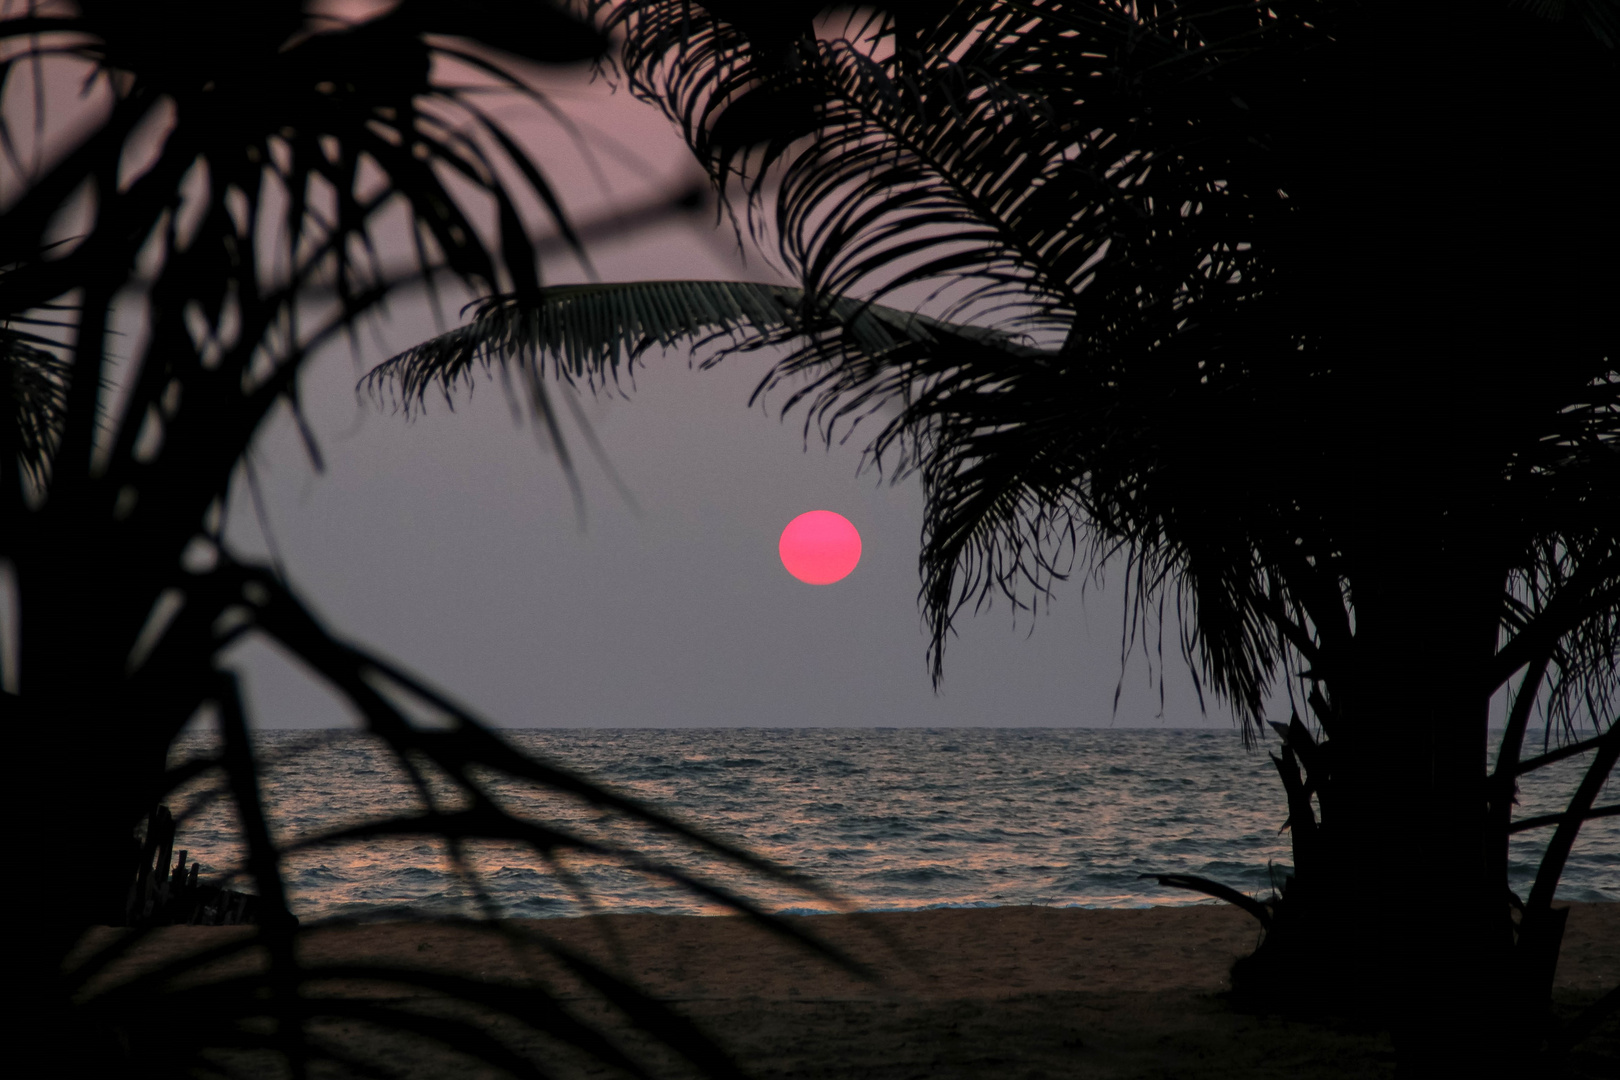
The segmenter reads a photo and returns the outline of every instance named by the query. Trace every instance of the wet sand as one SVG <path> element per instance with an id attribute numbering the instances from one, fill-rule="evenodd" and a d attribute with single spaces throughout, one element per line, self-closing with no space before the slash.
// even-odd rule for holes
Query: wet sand
<path id="1" fill-rule="evenodd" d="M 1084 910 L 1023 907 L 801 917 L 793 923 L 871 967 L 866 979 L 738 918 L 626 915 L 513 923 L 520 933 L 536 932 L 625 976 L 691 1018 L 755 1077 L 906 1080 L 913 1077 L 1010 1078 L 1392 1077 L 1394 1057 L 1387 1033 L 1347 1025 L 1315 1024 L 1235 1013 L 1223 998 L 1231 962 L 1255 947 L 1259 924 L 1228 905 L 1141 910 Z M 679 1062 L 641 1036 L 624 1034 L 617 1016 L 552 960 L 497 933 L 431 923 L 385 923 L 309 933 L 301 948 L 308 963 L 411 965 L 514 985 L 546 984 L 578 1014 L 617 1032 L 652 1064 L 680 1074 Z M 1620 904 L 1575 904 L 1572 911 L 1556 978 L 1555 1004 L 1570 1012 L 1620 981 Z M 329 1030 L 421 1077 L 494 1076 L 346 1021 Z M 173 928 L 156 933 L 102 977 L 114 983 L 156 962 L 242 935 L 241 929 Z M 545 1056 L 559 1076 L 608 1075 L 598 1066 L 551 1050 L 507 1021 L 494 1024 L 515 1046 Z M 321 992 L 382 999 L 431 1010 L 434 998 L 421 990 L 353 982 L 327 984 Z M 1580 1071 L 1602 1076 L 1620 1051 L 1614 1022 L 1584 1053 Z"/>

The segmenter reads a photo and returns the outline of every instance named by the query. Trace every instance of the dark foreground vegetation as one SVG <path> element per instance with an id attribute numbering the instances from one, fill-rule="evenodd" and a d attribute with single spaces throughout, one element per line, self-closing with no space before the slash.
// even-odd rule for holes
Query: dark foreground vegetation
<path id="1" fill-rule="evenodd" d="M 300 374 L 309 355 L 359 328 L 402 284 L 540 296 L 534 236 L 548 228 L 576 238 L 535 160 L 481 111 L 477 83 L 520 88 L 528 66 L 599 58 L 608 40 L 582 18 L 547 2 L 401 0 L 353 26 L 299 0 L 225 4 L 195 0 L 30 0 L 0 6 L 0 392 L 0 563 L 6 575 L 5 673 L 0 712 L 9 742 L 4 820 L 27 825 L 29 881 L 70 874 L 68 888 L 6 890 L 13 1065 L 61 1077 L 229 1075 L 239 1055 L 264 1048 L 289 1076 L 341 1064 L 359 1075 L 382 1075 L 331 1030 L 341 1020 L 373 1033 L 407 1030 L 525 1077 L 544 1069 L 461 1014 L 424 1018 L 396 1000 L 322 997 L 333 976 L 303 962 L 279 867 L 285 854 L 262 810 L 252 724 L 224 652 L 249 637 L 274 644 L 347 702 L 418 784 L 419 802 L 407 815 L 300 842 L 301 846 L 406 834 L 437 836 L 469 877 L 468 848 L 486 837 L 521 843 L 561 874 L 571 854 L 621 860 L 761 917 L 747 902 L 606 842 L 512 815 L 488 791 L 492 776 L 534 786 L 680 837 L 718 860 L 778 872 L 568 773 L 524 757 L 450 699 L 326 626 L 275 565 L 239 557 L 225 540 L 226 511 L 250 494 L 246 452 L 267 416 L 300 413 Z M 198 985 L 195 960 L 182 960 L 114 993 L 95 993 L 96 977 L 150 931 L 104 939 L 101 951 L 74 950 L 90 927 L 196 916 L 171 910 L 193 882 L 131 839 L 171 790 L 200 779 L 235 807 L 246 843 L 247 863 L 227 886 L 255 893 L 256 933 L 220 943 L 215 957 L 263 948 L 264 970 Z M 678 1056 L 721 1076 L 734 1070 L 710 1042 L 621 979 L 583 960 L 569 965 L 615 1013 L 647 1028 Z M 640 1067 L 594 1023 L 536 990 L 513 1008 L 519 1028 L 634 1074 Z M 352 966 L 345 975 L 476 1003 L 491 993 L 474 978 L 436 975 L 407 966 Z M 194 720 L 218 730 L 220 751 L 170 766 L 171 743 Z M 460 63 L 461 81 L 442 82 L 434 66 Z"/>

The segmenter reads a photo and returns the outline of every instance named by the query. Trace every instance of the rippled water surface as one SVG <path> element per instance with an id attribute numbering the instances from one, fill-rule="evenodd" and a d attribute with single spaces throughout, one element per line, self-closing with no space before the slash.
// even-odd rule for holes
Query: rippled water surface
<path id="1" fill-rule="evenodd" d="M 522 749 L 577 771 L 706 832 L 809 875 L 854 908 L 877 909 L 952 904 L 1129 906 L 1196 901 L 1199 897 L 1140 879 L 1145 872 L 1199 874 L 1251 893 L 1268 891 L 1290 862 L 1282 791 L 1274 766 L 1263 749 L 1246 749 L 1235 732 L 1071 729 L 622 729 L 506 732 Z M 479 888 L 508 915 L 578 915 L 587 901 L 607 910 L 697 913 L 721 910 L 713 902 L 605 855 L 561 855 L 552 863 L 520 844 L 480 844 L 466 854 L 474 876 L 457 874 L 440 841 L 390 837 L 296 851 L 286 869 L 296 912 L 306 918 L 473 911 Z M 357 732 L 263 732 L 266 792 L 277 836 L 291 841 L 423 808 L 405 773 L 379 745 Z M 566 799 L 508 783 L 494 787 L 502 802 L 531 818 L 601 842 L 630 848 L 752 897 L 772 910 L 829 910 L 833 902 L 778 879 L 740 872 L 677 841 Z M 1564 874 L 1560 895 L 1565 899 L 1620 900 L 1620 817 L 1588 823 Z M 239 854 L 233 813 L 216 802 L 184 821 L 178 843 L 204 864 L 204 876 L 233 867 Z M 1528 778 L 1516 817 L 1556 811 L 1578 781 L 1584 759 L 1573 759 Z M 1513 886 L 1527 890 L 1550 829 L 1516 835 L 1512 850 Z M 1421 887 L 1422 868 L 1392 865 L 1383 889 Z M 204 748 L 200 737 L 177 748 L 183 754 Z"/>

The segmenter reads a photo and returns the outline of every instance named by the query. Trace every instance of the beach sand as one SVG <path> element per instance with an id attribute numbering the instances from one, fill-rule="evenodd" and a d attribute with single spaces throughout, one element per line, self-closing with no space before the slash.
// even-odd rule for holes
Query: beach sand
<path id="1" fill-rule="evenodd" d="M 1222 996 L 1232 960 L 1253 950 L 1259 924 L 1229 905 L 1200 905 L 1139 910 L 1095 910 L 1018 907 L 799 917 L 793 923 L 871 966 L 875 978 L 863 979 L 740 918 L 624 915 L 517 923 L 620 972 L 692 1019 L 756 1077 L 855 1080 L 930 1078 L 1287 1078 L 1393 1076 L 1393 1054 L 1388 1034 L 1347 1024 L 1318 1024 L 1236 1013 Z M 303 947 L 307 962 L 407 964 L 516 984 L 539 978 L 567 999 L 578 1014 L 621 1032 L 613 1013 L 552 963 L 498 934 L 430 923 L 382 923 L 309 933 Z M 1620 904 L 1573 904 L 1557 974 L 1554 1004 L 1567 1014 L 1620 981 Z M 420 1076 L 455 1078 L 491 1075 L 418 1046 L 339 1022 L 332 1031 Z M 171 928 L 155 933 L 102 978 L 115 983 L 159 961 L 243 934 L 240 928 Z M 1580 1074 L 1611 1076 L 1620 1057 L 1620 1034 L 1614 1021 L 1581 1054 Z M 331 985 L 326 992 L 383 998 L 432 1011 L 433 1000 L 412 990 L 352 983 Z M 658 1067 L 681 1073 L 677 1060 L 640 1035 L 620 1035 Z M 593 1063 L 546 1051 L 560 1076 L 607 1075 Z M 497 1020 L 494 1028 L 525 1049 L 541 1050 L 537 1039 Z"/>

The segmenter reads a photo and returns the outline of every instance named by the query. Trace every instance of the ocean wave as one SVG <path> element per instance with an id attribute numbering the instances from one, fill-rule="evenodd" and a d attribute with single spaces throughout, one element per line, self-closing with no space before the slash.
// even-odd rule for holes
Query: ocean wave
<path id="1" fill-rule="evenodd" d="M 1237 733 L 1110 730 L 899 729 L 695 730 L 622 729 L 615 731 L 507 731 L 518 746 L 659 806 L 675 817 L 814 875 L 857 911 L 1018 904 L 1079 907 L 1139 907 L 1202 902 L 1196 893 L 1160 887 L 1141 873 L 1193 873 L 1264 895 L 1292 864 L 1282 790 L 1264 749 L 1246 749 Z M 386 751 L 361 733 L 263 732 L 265 795 L 275 835 L 293 840 L 416 808 L 416 794 Z M 417 911 L 473 913 L 477 899 L 448 864 L 442 842 L 412 838 L 348 844 L 302 852 L 288 862 L 288 885 L 301 918 L 377 918 Z M 570 858 L 571 880 L 519 845 L 474 844 L 468 850 L 485 889 L 508 914 L 532 918 L 585 913 L 569 882 L 577 882 L 603 910 L 711 914 L 723 909 L 668 883 L 602 859 Z M 695 855 L 667 837 L 633 830 L 617 839 L 751 897 L 769 909 L 806 915 L 831 910 L 825 902 L 774 879 L 753 877 Z M 1583 827 L 1558 894 L 1565 899 L 1620 900 L 1620 817 Z M 182 824 L 178 844 L 212 873 L 239 864 L 241 854 L 234 815 L 222 800 Z M 589 834 L 600 825 L 588 810 L 553 795 L 513 787 L 497 792 L 509 805 Z M 1553 813 L 1578 778 L 1578 759 L 1524 778 L 1518 814 Z M 1524 896 L 1539 865 L 1543 834 L 1516 833 L 1510 844 L 1509 881 Z M 1407 884 L 1393 867 L 1389 889 Z"/>

